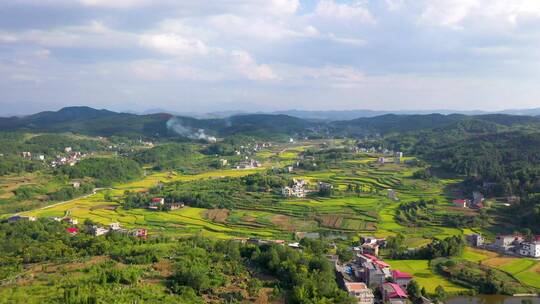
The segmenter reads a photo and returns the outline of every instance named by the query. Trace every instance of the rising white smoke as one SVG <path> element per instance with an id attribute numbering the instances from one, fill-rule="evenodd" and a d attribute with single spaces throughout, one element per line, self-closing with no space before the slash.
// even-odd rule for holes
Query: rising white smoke
<path id="1" fill-rule="evenodd" d="M 183 125 L 181 120 L 176 117 L 172 117 L 167 121 L 166 125 L 168 129 L 176 133 L 181 136 L 197 140 L 205 140 L 209 142 L 216 142 L 216 138 L 212 136 L 209 136 L 206 134 L 204 129 L 195 129 Z"/>

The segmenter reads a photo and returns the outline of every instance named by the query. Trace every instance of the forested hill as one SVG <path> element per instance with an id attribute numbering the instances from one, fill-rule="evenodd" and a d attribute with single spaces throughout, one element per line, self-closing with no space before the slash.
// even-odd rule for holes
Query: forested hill
<path id="1" fill-rule="evenodd" d="M 521 116 L 497 114 L 470 116 L 459 114 L 444 115 L 440 114 L 416 115 L 400 115 L 390 114 L 373 117 L 331 122 L 308 120 L 281 114 L 248 114 L 232 116 L 227 118 L 205 119 L 198 119 L 190 117 L 178 117 L 165 113 L 142 115 L 115 112 L 106 110 L 99 110 L 88 107 L 68 107 L 55 112 L 49 111 L 23 117 L 0 118 L 0 131 L 15 131 L 64 132 L 68 131 L 83 134 L 108 136 L 115 135 L 155 137 L 186 137 L 195 139 L 207 136 L 226 136 L 239 133 L 261 136 L 287 135 L 292 136 L 359 136 L 378 134 L 385 135 L 393 133 L 452 128 L 457 124 L 473 124 L 477 122 L 490 124 L 493 129 L 505 129 L 518 127 L 522 129 L 540 130 L 540 117 Z M 204 130 L 204 136 L 199 131 Z"/>

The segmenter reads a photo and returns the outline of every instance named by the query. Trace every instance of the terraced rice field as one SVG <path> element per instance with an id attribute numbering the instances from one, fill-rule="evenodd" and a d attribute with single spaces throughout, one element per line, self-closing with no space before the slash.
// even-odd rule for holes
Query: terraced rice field
<path id="1" fill-rule="evenodd" d="M 293 231 L 339 231 L 356 234 L 374 234 L 378 236 L 387 236 L 402 232 L 411 238 L 407 246 L 414 247 L 423 245 L 432 237 L 444 237 L 463 233 L 459 230 L 435 225 L 427 227 L 417 228 L 404 227 L 395 222 L 394 215 L 400 203 L 426 198 L 436 198 L 445 204 L 449 199 L 442 194 L 446 180 L 436 184 L 410 178 L 415 169 L 404 165 L 388 164 L 383 165 L 373 164 L 375 157 L 369 156 L 348 161 L 335 168 L 322 171 L 295 173 L 293 177 L 305 179 L 311 183 L 325 180 L 345 190 L 348 184 L 360 184 L 363 193 L 326 198 L 280 199 L 277 203 L 265 204 L 258 203 L 258 194 L 254 193 L 251 200 L 239 204 L 236 210 L 229 211 L 226 215 L 208 211 L 199 210 L 190 217 L 181 216 L 191 207 L 177 212 L 157 213 L 145 210 L 124 210 L 114 207 L 117 203 L 105 202 L 103 193 L 27 213 L 40 216 L 59 216 L 67 214 L 82 219 L 91 219 L 104 224 L 117 220 L 131 226 L 136 225 L 147 226 L 156 232 L 178 233 L 198 231 L 212 234 L 217 233 L 234 237 L 240 235 L 265 235 L 271 237 L 290 238 Z M 248 170 L 218 170 L 192 175 L 185 175 L 174 172 L 165 172 L 150 174 L 142 180 L 118 185 L 108 192 L 113 195 L 120 197 L 125 190 L 142 191 L 161 183 L 184 182 L 201 179 L 245 176 L 265 169 L 259 168 Z M 388 199 L 386 193 L 389 188 L 396 189 L 400 202 Z M 308 145 L 283 150 L 282 156 L 291 153 L 295 156 Z"/>
<path id="2" fill-rule="evenodd" d="M 442 286 L 448 293 L 457 293 L 468 290 L 453 283 L 441 276 L 432 272 L 427 260 L 385 260 L 392 268 L 412 274 L 414 278 L 421 286 L 425 288 L 428 293 L 434 293 L 437 286 Z"/>
<path id="3" fill-rule="evenodd" d="M 464 253 L 463 258 L 469 260 L 469 261 L 480 262 L 484 265 L 504 271 L 514 276 L 518 280 L 525 284 L 536 288 L 540 288 L 540 261 L 528 258 L 521 258 L 505 256 L 501 256 L 498 254 L 493 252 L 471 248 L 467 248 Z"/>

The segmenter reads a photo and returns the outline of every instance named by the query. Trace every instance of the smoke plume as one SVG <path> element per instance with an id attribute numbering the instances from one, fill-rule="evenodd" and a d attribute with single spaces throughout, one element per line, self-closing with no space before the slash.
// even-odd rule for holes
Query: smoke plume
<path id="1" fill-rule="evenodd" d="M 209 136 L 206 134 L 204 129 L 196 129 L 183 125 L 181 120 L 176 117 L 172 117 L 166 123 L 168 130 L 170 130 L 181 136 L 186 137 L 190 139 L 201 140 L 205 140 L 209 142 L 216 142 L 216 138 L 212 136 Z"/>

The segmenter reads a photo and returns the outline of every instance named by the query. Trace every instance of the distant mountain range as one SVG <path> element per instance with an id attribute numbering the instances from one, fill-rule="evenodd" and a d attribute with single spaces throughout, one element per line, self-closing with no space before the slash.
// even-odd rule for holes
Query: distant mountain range
<path id="1" fill-rule="evenodd" d="M 122 113 L 85 107 L 67 107 L 57 111 L 47 111 L 22 117 L 12 117 L 0 118 L 0 131 L 71 132 L 84 134 L 108 136 L 115 135 L 155 137 L 184 137 L 192 139 L 206 139 L 210 136 L 227 136 L 235 134 L 242 134 L 262 136 L 284 135 L 305 136 L 311 135 L 324 136 L 360 136 L 378 133 L 383 134 L 439 128 L 461 128 L 465 125 L 486 128 L 505 128 L 517 126 L 540 130 L 540 116 L 532 116 L 537 110 L 526 110 L 531 115 L 489 114 L 474 115 L 456 114 L 388 114 L 376 115 L 385 112 L 365 111 L 289 111 L 270 113 L 242 114 L 227 113 L 225 117 L 215 114 L 210 118 L 202 118 L 174 115 L 161 110 L 144 114 Z"/>
<path id="2" fill-rule="evenodd" d="M 256 114 L 281 114 L 305 119 L 333 121 L 342 120 L 350 120 L 358 118 L 373 117 L 389 114 L 404 115 L 414 115 L 419 114 L 423 115 L 434 114 L 441 114 L 446 115 L 457 114 L 470 115 L 503 114 L 529 116 L 540 116 L 540 108 L 534 108 L 532 109 L 511 109 L 499 111 L 483 111 L 479 110 L 473 111 L 445 110 L 408 111 L 383 111 L 363 109 L 351 110 L 343 110 L 335 111 L 331 110 L 323 111 L 295 110 L 290 110 L 267 112 L 228 111 L 201 113 L 195 113 L 185 112 L 187 113 L 172 112 L 162 109 L 150 109 L 139 114 L 171 113 L 170 114 L 200 118 L 224 118 L 237 115 Z"/>

